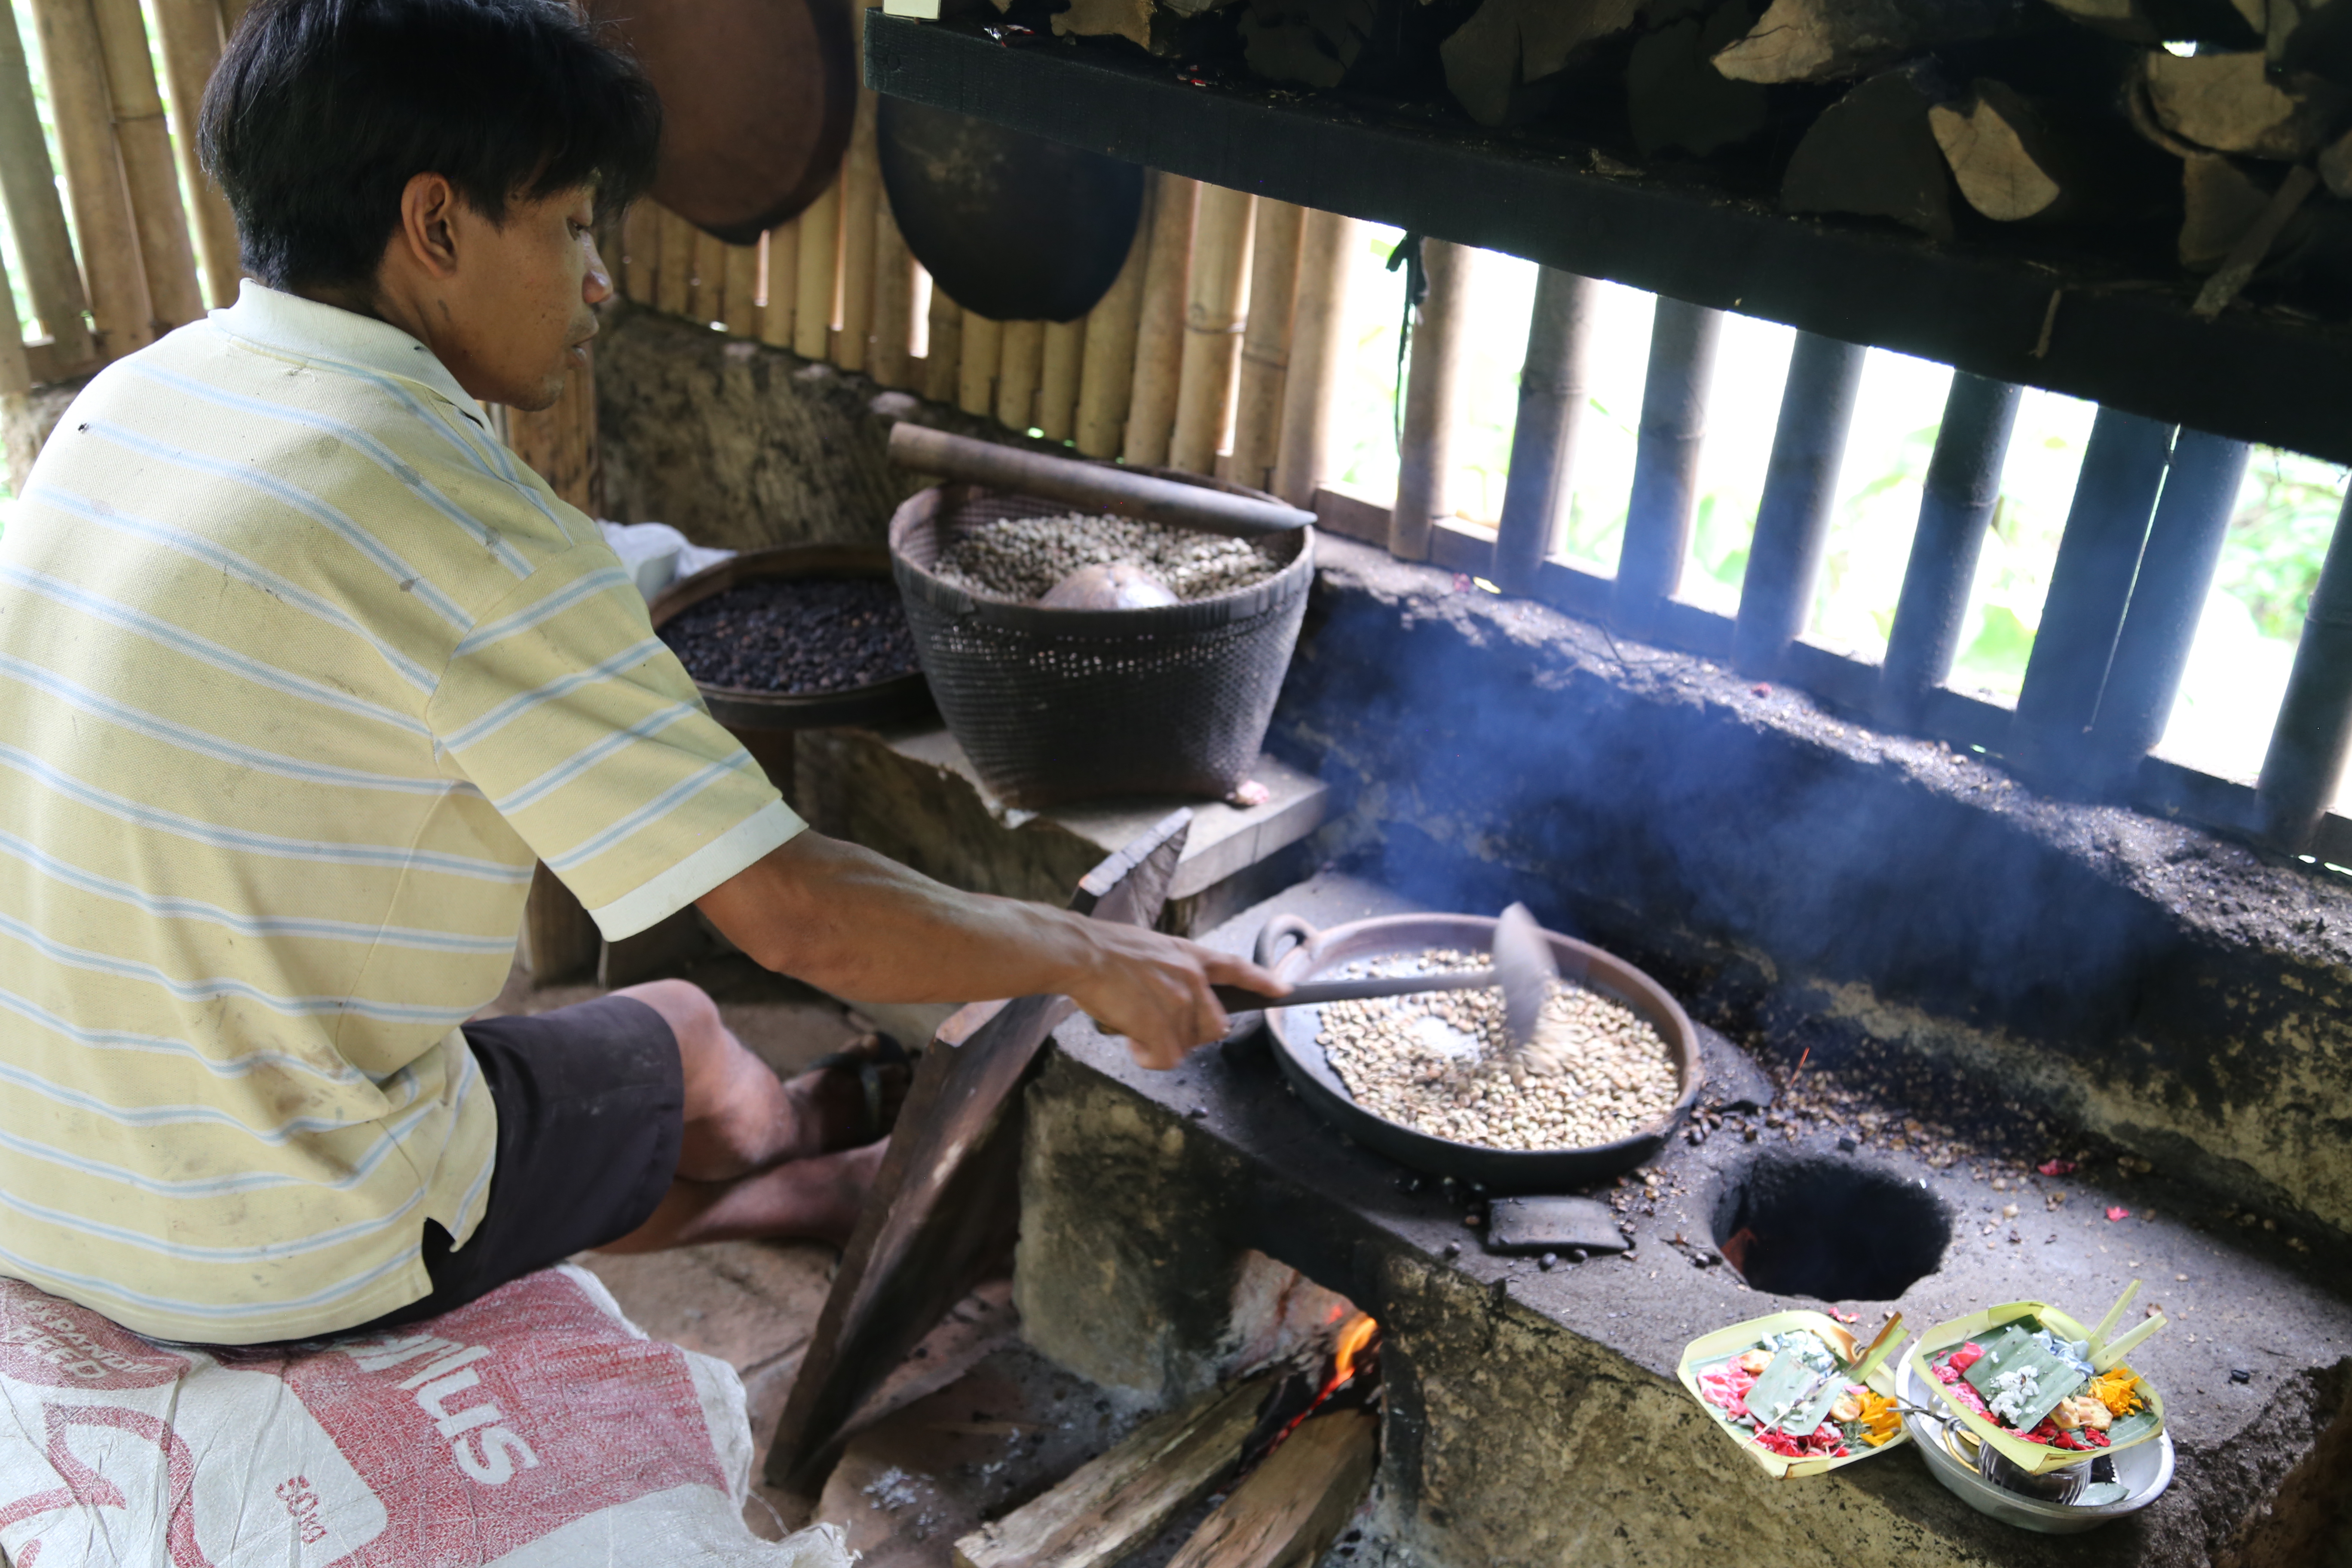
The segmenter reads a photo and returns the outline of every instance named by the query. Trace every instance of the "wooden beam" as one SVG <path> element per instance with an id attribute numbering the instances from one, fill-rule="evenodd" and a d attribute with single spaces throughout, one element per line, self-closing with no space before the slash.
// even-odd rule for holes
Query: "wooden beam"
<path id="1" fill-rule="evenodd" d="M 1306 1568 L 1320 1557 L 1356 1510 L 1370 1484 L 1377 1452 L 1378 1418 L 1367 1410 L 1347 1410 L 1312 1417 L 1302 1424 L 1215 1510 L 1169 1563 L 1168 1568 Z"/>
<path id="2" fill-rule="evenodd" d="M 14 11 L 0 12 L 0 196 L 4 196 L 34 311 L 61 362 L 78 365 L 95 359 L 96 348 L 85 316 L 87 299 L 40 121 L 40 115 Z"/>
<path id="3" fill-rule="evenodd" d="M 75 230 L 100 355 L 111 360 L 143 345 L 153 335 L 147 278 L 139 256 L 138 231 L 114 128 L 97 21 L 88 0 L 32 0 L 65 179 L 74 212 Z"/>
<path id="4" fill-rule="evenodd" d="M 163 101 L 155 77 L 145 25 L 138 0 L 94 0 L 93 7 L 103 54 L 115 134 L 136 226 L 156 336 L 199 318 L 205 309 L 197 280 L 188 216 L 183 206 Z"/>
<path id="5" fill-rule="evenodd" d="M 1257 1379 L 1208 1390 L 1176 1408 L 1147 1420 L 1117 1445 L 1036 1499 L 955 1542 L 955 1563 L 963 1568 L 1110 1568 L 1150 1541 L 1175 1517 L 1208 1495 L 1234 1471 L 1269 1386 L 1268 1379 Z"/>
<path id="6" fill-rule="evenodd" d="M 222 15 L 215 0 L 155 0 L 155 15 L 171 100 L 171 132 L 184 188 L 191 195 L 195 249 L 204 265 L 208 301 L 217 308 L 235 304 L 242 275 L 238 231 L 226 197 L 203 170 L 198 153 L 197 120 L 206 87 L 222 54 L 224 37 Z"/>

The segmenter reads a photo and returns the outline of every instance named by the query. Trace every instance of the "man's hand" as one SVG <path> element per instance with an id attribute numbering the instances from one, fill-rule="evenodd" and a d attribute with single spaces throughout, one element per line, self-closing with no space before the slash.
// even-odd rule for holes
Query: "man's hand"
<path id="1" fill-rule="evenodd" d="M 1210 985 L 1234 984 L 1276 996 L 1286 988 L 1256 965 L 1176 938 L 1030 903 L 952 889 L 859 847 L 805 831 L 698 900 L 701 909 L 737 946 L 763 965 L 842 996 L 874 1002 L 962 1002 L 1038 994 L 1066 994 L 1108 1028 L 1126 1036 L 1139 1064 L 1171 1068 L 1189 1049 L 1222 1037 L 1228 1021 Z"/>
<path id="2" fill-rule="evenodd" d="M 1205 948 L 1195 942 L 1129 926 L 1090 921 L 1081 922 L 1095 951 L 1094 971 L 1067 993 L 1106 1030 L 1125 1036 L 1139 1065 L 1160 1070 L 1175 1068 L 1191 1048 L 1222 1038 L 1231 1026 L 1210 985 L 1233 984 L 1276 996 L 1287 988 L 1255 963 Z"/>

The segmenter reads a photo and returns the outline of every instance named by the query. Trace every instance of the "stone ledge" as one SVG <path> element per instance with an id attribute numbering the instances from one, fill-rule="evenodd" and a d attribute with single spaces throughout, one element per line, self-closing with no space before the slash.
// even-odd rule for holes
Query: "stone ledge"
<path id="1" fill-rule="evenodd" d="M 1874 731 L 1705 659 L 1643 645 L 1529 602 L 1454 590 L 1452 574 L 1328 536 L 1319 542 L 1318 588 L 1269 741 L 1334 787 L 1334 809 L 1316 852 L 1441 908 L 1492 908 L 1522 898 L 1549 923 L 1618 950 L 1659 975 L 1715 1026 L 1828 1060 L 1868 1044 L 1950 1066 L 2228 1194 L 2342 1231 L 2352 1226 L 2352 898 L 2345 883 L 2189 826 L 2122 808 L 2053 801 L 2015 782 L 1989 758 Z"/>
<path id="2" fill-rule="evenodd" d="M 2135 1276 L 2150 1279 L 2177 1321 L 2133 1358 L 2166 1391 L 2179 1466 L 2173 1489 L 2147 1512 L 2084 1538 L 2038 1538 L 1992 1523 L 1944 1492 L 1916 1457 L 1895 1453 L 1816 1480 L 1775 1486 L 1730 1451 L 1671 1378 L 1682 1345 L 1701 1331 L 1809 1300 L 1752 1292 L 1723 1268 L 1696 1269 L 1670 1238 L 1704 1236 L 1713 1192 L 1746 1145 L 1675 1143 L 1658 1163 L 1662 1201 L 1639 1221 L 1633 1255 L 1541 1272 L 1531 1260 L 1489 1257 L 1433 1184 L 1405 1192 L 1400 1168 L 1348 1142 L 1308 1115 L 1261 1051 L 1203 1051 L 1169 1075 L 1136 1069 L 1120 1043 L 1068 1025 L 1030 1101 L 1017 1299 L 1031 1342 L 1072 1370 L 1106 1383 L 1171 1392 L 1211 1376 L 1238 1253 L 1253 1247 L 1350 1296 L 1389 1325 L 1404 1384 L 1384 1458 L 1398 1533 L 1437 1563 L 1812 1563 L 2090 1564 L 2305 1562 L 2313 1509 L 2271 1508 L 2291 1479 L 2296 1496 L 2340 1493 L 2341 1443 L 2327 1437 L 2352 1385 L 2352 1310 L 2282 1249 L 2251 1254 L 2212 1231 L 2218 1218 L 2193 1190 L 2142 1178 L 2125 1197 L 2159 1218 L 2108 1224 L 2095 1188 L 2034 1225 L 2060 1240 L 1987 1251 L 1966 1226 L 1940 1267 L 1893 1303 L 1917 1328 L 1998 1301 L 2045 1296 L 2095 1314 Z M 1211 943 L 1239 951 L 1268 913 L 1286 909 L 1320 924 L 1398 908 L 1395 897 L 1348 878 L 1323 877 L 1208 934 Z M 1935 1171 L 1915 1155 L 1854 1156 L 1928 1190 L 1967 1215 L 1988 1195 L 1960 1170 Z M 2250 1385 L 2230 1384 L 2233 1365 L 2253 1369 Z"/>

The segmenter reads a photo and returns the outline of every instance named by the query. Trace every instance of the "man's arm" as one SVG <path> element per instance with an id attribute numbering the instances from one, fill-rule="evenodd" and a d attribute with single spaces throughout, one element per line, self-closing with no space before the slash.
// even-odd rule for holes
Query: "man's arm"
<path id="1" fill-rule="evenodd" d="M 804 831 L 704 896 L 698 905 L 733 942 L 762 965 L 838 994 L 880 1002 L 961 1002 L 1047 993 L 1068 994 L 1105 1026 L 1127 1037 L 1137 1060 L 1149 1068 L 1172 1068 L 1191 1047 L 1220 1037 L 1229 1026 L 1209 985 L 1228 983 L 1276 994 L 1283 988 L 1258 966 L 1180 939 L 1031 903 L 953 889 L 859 847 Z"/>

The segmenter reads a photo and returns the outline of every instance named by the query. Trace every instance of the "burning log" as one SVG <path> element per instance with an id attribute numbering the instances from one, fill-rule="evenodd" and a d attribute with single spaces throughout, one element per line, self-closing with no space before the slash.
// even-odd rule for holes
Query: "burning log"
<path id="1" fill-rule="evenodd" d="M 1337 1411 L 1307 1418 L 1215 1510 L 1171 1561 L 1169 1568 L 1277 1568 L 1317 1562 L 1344 1525 L 1370 1485 L 1376 1455 L 1377 1416 L 1365 1409 Z"/>
<path id="2" fill-rule="evenodd" d="M 2145 70 L 2148 104 L 2158 123 L 2169 132 L 2204 149 L 2272 159 L 2300 160 L 2319 151 L 2347 100 L 2344 90 L 2315 76 L 2296 76 L 2273 80 L 2263 54 L 2253 52 L 2176 57 L 2158 49 L 2146 56 Z"/>
<path id="3" fill-rule="evenodd" d="M 1714 57 L 1717 68 L 1730 79 L 1759 83 L 1825 82 L 1862 76 L 1937 46 L 2027 34 L 2041 26 L 2048 13 L 2024 0 L 1775 0 L 1748 33 Z"/>
<path id="4" fill-rule="evenodd" d="M 1791 211 L 1853 213 L 1890 217 L 1941 241 L 1952 238 L 1951 174 L 1929 122 L 1929 110 L 1945 97 L 1942 81 L 1932 63 L 1920 61 L 1887 71 L 1861 84 L 1820 116 L 1795 151 L 1783 179 L 1782 204 Z"/>
<path id="5" fill-rule="evenodd" d="M 1108 1568 L 1150 1539 L 1176 1515 L 1209 1494 L 1235 1470 L 1271 1379 L 1262 1378 L 1204 1393 L 1188 1404 L 1144 1423 L 1120 1443 L 1026 1505 L 955 1542 L 957 1568 Z"/>

